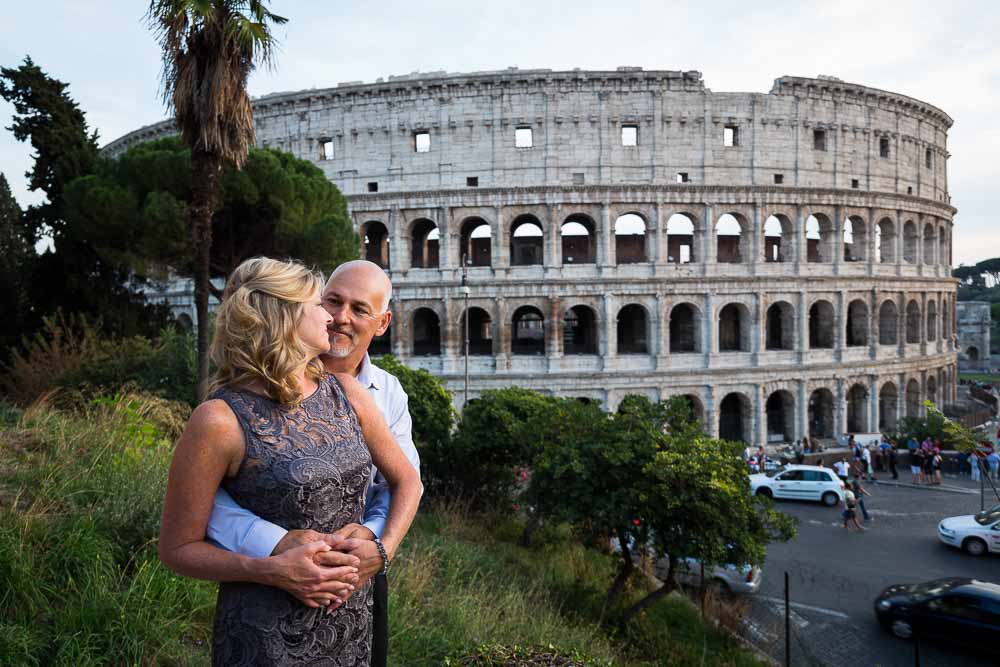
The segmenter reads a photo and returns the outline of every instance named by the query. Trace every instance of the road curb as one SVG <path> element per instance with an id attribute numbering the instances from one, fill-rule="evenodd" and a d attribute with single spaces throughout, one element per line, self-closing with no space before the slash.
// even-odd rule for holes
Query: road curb
<path id="1" fill-rule="evenodd" d="M 980 495 L 979 490 L 968 489 L 961 487 L 943 485 L 922 485 L 902 482 L 877 480 L 872 483 L 878 486 L 892 486 L 896 487 L 926 490 L 930 490 L 947 493 L 971 495 Z"/>

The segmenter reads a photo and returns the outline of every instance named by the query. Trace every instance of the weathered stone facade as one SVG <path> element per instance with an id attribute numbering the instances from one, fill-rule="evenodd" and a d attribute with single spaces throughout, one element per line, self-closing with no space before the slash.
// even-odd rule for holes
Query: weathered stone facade
<path id="1" fill-rule="evenodd" d="M 921 411 L 924 397 L 939 403 L 955 400 L 955 290 L 950 274 L 953 216 L 947 191 L 946 134 L 953 121 L 942 111 L 912 98 L 831 79 L 779 78 L 770 93 L 711 93 L 696 73 L 621 68 L 612 72 L 534 70 L 393 77 L 388 81 L 265 96 L 255 101 L 258 142 L 312 159 L 346 193 L 368 257 L 387 266 L 395 286 L 392 336 L 376 345 L 442 377 L 460 402 L 464 387 L 462 263 L 467 263 L 471 399 L 485 389 L 513 385 L 600 401 L 613 409 L 626 394 L 687 395 L 711 433 L 758 443 L 893 428 L 899 417 Z M 133 143 L 173 131 L 164 123 L 125 136 L 105 149 L 113 155 Z"/>
<path id="2" fill-rule="evenodd" d="M 957 302 L 957 310 L 959 365 L 963 369 L 978 370 L 991 368 L 990 344 L 991 320 L 991 306 L 990 302 L 974 301 Z"/>

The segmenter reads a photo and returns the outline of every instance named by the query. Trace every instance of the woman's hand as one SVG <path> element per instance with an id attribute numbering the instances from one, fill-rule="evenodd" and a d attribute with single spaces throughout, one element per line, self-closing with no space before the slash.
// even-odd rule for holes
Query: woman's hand
<path id="1" fill-rule="evenodd" d="M 265 583 L 280 588 L 298 599 L 307 606 L 313 608 L 328 606 L 337 601 L 337 606 L 353 592 L 358 581 L 358 567 L 351 565 L 332 567 L 316 564 L 317 556 L 332 550 L 327 542 L 319 540 L 286 550 L 279 554 L 268 558 Z"/>

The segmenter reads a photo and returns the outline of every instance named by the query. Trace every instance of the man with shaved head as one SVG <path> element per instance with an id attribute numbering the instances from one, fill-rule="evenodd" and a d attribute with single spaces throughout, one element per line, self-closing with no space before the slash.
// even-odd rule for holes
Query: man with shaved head
<path id="1" fill-rule="evenodd" d="M 327 541 L 333 550 L 318 554 L 316 563 L 300 563 L 277 572 L 282 588 L 302 601 L 332 585 L 332 574 L 343 565 L 357 567 L 357 588 L 374 575 L 374 591 L 372 665 L 385 665 L 387 649 L 387 589 L 385 575 L 389 562 L 383 557 L 379 539 L 388 513 L 390 494 L 386 481 L 374 467 L 362 524 L 350 524 L 329 535 L 310 530 L 287 530 L 264 520 L 241 507 L 223 490 L 219 488 L 208 527 L 208 536 L 224 548 L 252 557 L 265 558 L 317 540 Z M 372 339 L 385 333 L 392 319 L 389 307 L 392 285 L 382 268 L 370 261 L 356 260 L 341 264 L 331 275 L 324 289 L 323 302 L 333 321 L 328 325 L 330 349 L 323 359 L 327 373 L 351 373 L 371 393 L 402 450 L 419 473 L 419 458 L 412 439 L 408 399 L 397 378 L 372 364 L 367 351 Z M 331 611 L 343 603 L 346 597 L 330 606 Z"/>

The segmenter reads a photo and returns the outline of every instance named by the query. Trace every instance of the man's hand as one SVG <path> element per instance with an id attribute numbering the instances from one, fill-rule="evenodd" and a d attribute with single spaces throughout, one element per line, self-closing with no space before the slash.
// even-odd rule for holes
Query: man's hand
<path id="1" fill-rule="evenodd" d="M 328 536 L 328 542 L 334 551 L 318 554 L 318 562 L 323 563 L 333 553 L 341 553 L 358 559 L 358 580 L 355 588 L 360 588 L 373 576 L 382 570 L 383 564 L 381 556 L 374 542 L 375 537 L 371 530 L 359 524 L 352 523 L 345 526 Z M 353 590 L 342 592 L 338 597 L 341 605 L 353 594 Z"/>
<path id="2" fill-rule="evenodd" d="M 286 549 L 279 554 L 264 560 L 265 574 L 265 583 L 282 589 L 294 596 L 307 606 L 314 608 L 322 606 L 339 606 L 341 600 L 346 600 L 359 583 L 358 567 L 353 565 L 325 566 L 317 563 L 317 556 L 331 552 L 331 547 L 326 541 L 319 540 Z M 342 553 L 335 560 L 350 560 L 360 562 L 356 556 Z"/>

